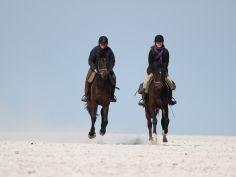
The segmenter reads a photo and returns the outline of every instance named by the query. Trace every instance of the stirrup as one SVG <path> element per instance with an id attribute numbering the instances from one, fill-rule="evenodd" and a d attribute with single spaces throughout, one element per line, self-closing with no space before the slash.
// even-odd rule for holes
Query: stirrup
<path id="1" fill-rule="evenodd" d="M 177 104 L 177 102 L 172 96 L 172 98 L 169 103 L 169 105 L 173 105 Z"/>
<path id="2" fill-rule="evenodd" d="M 111 98 L 110 102 L 117 102 L 116 96 L 115 95 Z"/>
<path id="3" fill-rule="evenodd" d="M 138 104 L 138 105 L 143 106 L 145 106 L 144 100 L 142 99 L 141 99 Z"/>
<path id="4" fill-rule="evenodd" d="M 81 101 L 86 102 L 87 102 L 87 97 L 88 96 L 84 95 L 81 100 Z"/>

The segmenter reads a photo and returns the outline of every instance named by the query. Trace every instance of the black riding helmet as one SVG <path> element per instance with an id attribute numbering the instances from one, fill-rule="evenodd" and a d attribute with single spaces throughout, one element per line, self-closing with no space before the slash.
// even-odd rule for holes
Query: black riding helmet
<path id="1" fill-rule="evenodd" d="M 161 35 L 156 35 L 155 38 L 155 40 L 153 41 L 158 42 L 164 42 L 164 37 Z"/>
<path id="2" fill-rule="evenodd" d="M 108 38 L 105 36 L 100 36 L 99 39 L 98 43 L 101 44 L 108 44 Z"/>

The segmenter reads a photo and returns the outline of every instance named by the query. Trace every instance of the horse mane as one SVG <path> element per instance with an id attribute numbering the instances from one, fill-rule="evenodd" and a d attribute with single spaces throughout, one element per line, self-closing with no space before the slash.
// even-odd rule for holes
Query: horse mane
<path id="1" fill-rule="evenodd" d="M 158 62 L 157 61 L 153 62 L 153 63 L 149 65 L 150 71 L 151 73 L 155 73 L 157 70 L 158 69 L 162 69 L 163 68 L 161 64 Z"/>
<path id="2" fill-rule="evenodd" d="M 99 88 L 105 87 L 109 87 L 110 85 L 109 86 L 110 82 L 110 78 L 109 77 L 111 76 L 108 76 L 106 80 L 103 80 L 101 76 L 102 75 L 96 74 L 96 76 L 95 76 L 93 84 L 97 84 L 95 85 Z"/>

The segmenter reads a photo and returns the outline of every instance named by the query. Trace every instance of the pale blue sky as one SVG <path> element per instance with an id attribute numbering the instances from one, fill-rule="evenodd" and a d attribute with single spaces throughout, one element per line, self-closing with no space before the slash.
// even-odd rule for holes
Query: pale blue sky
<path id="1" fill-rule="evenodd" d="M 90 118 L 84 107 L 84 103 L 80 101 L 84 91 L 84 81 L 88 68 L 88 56 L 91 49 L 95 46 L 100 35 L 106 35 L 109 39 L 109 46 L 113 49 L 116 59 L 116 65 L 114 69 L 117 76 L 117 85 L 122 90 L 115 92 L 119 102 L 110 105 L 108 133 L 146 133 L 147 129 L 144 109 L 137 105 L 140 96 L 133 96 L 139 84 L 144 79 L 148 61 L 147 56 L 156 34 L 163 34 L 165 38 L 165 44 L 170 53 L 169 74 L 177 85 L 177 90 L 173 93 L 178 102 L 173 108 L 175 117 L 170 113 L 170 134 L 223 135 L 236 135 L 235 83 L 236 35 L 236 1 L 230 0 L 211 0 L 191 1 L 183 0 L 177 1 L 171 0 L 167 1 L 153 0 L 137 1 L 133 0 L 127 1 L 102 0 L 98 1 L 63 0 L 0 0 L 0 127 L 0 132 L 21 131 L 88 131 L 90 126 Z M 97 127 L 100 127 L 100 118 L 98 116 Z M 159 131 L 161 126 L 159 121 L 158 127 Z"/>

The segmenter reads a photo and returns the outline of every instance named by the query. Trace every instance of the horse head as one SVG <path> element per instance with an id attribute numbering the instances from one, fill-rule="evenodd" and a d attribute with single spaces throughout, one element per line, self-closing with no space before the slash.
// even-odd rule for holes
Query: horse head
<path id="1" fill-rule="evenodd" d="M 100 75 L 103 80 L 107 80 L 109 76 L 109 72 L 110 73 L 108 69 L 103 69 L 99 70 L 99 73 Z"/>
<path id="2" fill-rule="evenodd" d="M 164 69 L 157 64 L 159 63 L 153 63 L 152 67 L 152 71 L 154 80 L 154 86 L 155 88 L 160 89 L 164 87 L 164 85 L 166 73 Z"/>

